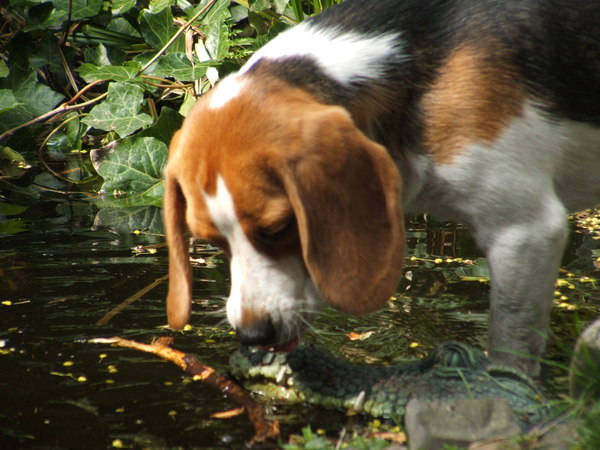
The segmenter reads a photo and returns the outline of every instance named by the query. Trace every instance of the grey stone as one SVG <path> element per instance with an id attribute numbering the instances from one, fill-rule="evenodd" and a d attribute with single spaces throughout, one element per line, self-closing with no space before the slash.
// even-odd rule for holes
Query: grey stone
<path id="1" fill-rule="evenodd" d="M 585 396 L 586 400 L 597 400 L 600 396 L 600 386 L 598 383 L 598 375 L 600 372 L 600 319 L 597 319 L 586 328 L 578 340 L 571 363 L 569 374 L 569 393 L 574 398 Z"/>
<path id="2" fill-rule="evenodd" d="M 467 447 L 473 442 L 494 438 L 505 438 L 517 436 L 521 433 L 519 423 L 506 399 L 485 398 L 481 399 L 456 400 L 451 402 L 427 401 L 416 399 L 410 400 L 406 407 L 405 426 L 410 450 L 433 450 L 442 449 L 444 445 L 453 445 Z"/>

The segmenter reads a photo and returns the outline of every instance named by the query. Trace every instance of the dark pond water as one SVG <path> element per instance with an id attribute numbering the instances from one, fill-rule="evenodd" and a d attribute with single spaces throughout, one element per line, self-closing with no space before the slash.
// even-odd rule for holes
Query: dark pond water
<path id="1" fill-rule="evenodd" d="M 0 448 L 194 448 L 241 448 L 254 431 L 244 414 L 230 419 L 210 418 L 213 413 L 230 409 L 236 406 L 213 389 L 193 381 L 173 364 L 144 353 L 86 342 L 92 338 L 118 335 L 148 343 L 155 336 L 174 336 L 174 346 L 225 372 L 228 356 L 238 347 L 224 317 L 224 300 L 228 291 L 228 267 L 214 249 L 201 246 L 195 256 L 202 259 L 194 270 L 195 305 L 191 331 L 176 333 L 165 328 L 164 300 L 167 284 L 159 281 L 167 272 L 167 254 L 161 234 L 160 211 L 151 208 L 134 211 L 99 209 L 84 201 L 56 198 L 30 205 L 0 202 Z M 487 296 L 487 268 L 465 230 L 445 223 L 432 223 L 421 219 L 410 222 L 407 276 L 399 285 L 400 296 L 384 310 L 366 317 L 350 318 L 326 309 L 307 337 L 352 360 L 382 363 L 423 355 L 442 340 L 457 339 L 483 346 L 485 339 Z M 575 232 L 565 263 L 574 266 L 571 286 L 565 285 L 552 323 L 556 335 L 548 355 L 556 361 L 566 361 L 565 349 L 572 345 L 577 324 L 597 315 L 600 308 L 600 293 L 597 284 L 578 278 L 583 275 L 594 276 L 593 255 L 600 256 L 597 241 Z M 298 433 L 302 426 L 310 423 L 335 435 L 349 420 L 342 414 L 311 407 L 276 406 L 268 411 L 282 422 L 283 434 Z M 151 284 L 157 285 L 103 325 L 96 324 L 106 313 Z M 552 389 L 561 389 L 560 378 L 548 377 Z M 356 332 L 365 339 L 350 341 L 346 333 Z"/>

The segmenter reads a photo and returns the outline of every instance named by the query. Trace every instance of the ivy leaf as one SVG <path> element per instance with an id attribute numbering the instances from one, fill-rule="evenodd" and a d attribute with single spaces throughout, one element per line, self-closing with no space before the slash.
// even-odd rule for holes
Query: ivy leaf
<path id="1" fill-rule="evenodd" d="M 146 199 L 146 204 L 150 201 L 159 202 L 163 194 L 162 171 L 165 164 L 167 153 L 167 145 L 160 140 L 150 137 L 135 137 L 121 140 L 113 150 L 106 154 L 99 151 L 93 152 L 92 157 L 97 173 L 105 179 L 100 191 L 107 193 L 120 192 L 130 196 L 134 195 L 141 196 Z"/>
<path id="2" fill-rule="evenodd" d="M 128 61 L 121 65 L 105 65 L 101 66 L 88 63 L 84 63 L 79 67 L 76 70 L 85 81 L 89 83 L 98 80 L 112 80 L 122 82 L 136 78 L 141 68 L 141 63 L 134 61 Z"/>
<path id="3" fill-rule="evenodd" d="M 7 146 L 0 146 L 0 170 L 5 177 L 19 177 L 25 174 L 31 166 L 21 154 Z M 0 213 L 2 213 L 1 208 L 3 203 L 0 203 Z"/>
<path id="4" fill-rule="evenodd" d="M 156 49 L 161 49 L 171 38 L 177 30 L 174 24 L 174 19 L 172 14 L 170 8 L 165 8 L 155 14 L 144 9 L 140 23 L 140 29 L 142 36 L 149 45 Z M 185 52 L 185 42 L 183 36 L 179 36 L 177 40 L 167 49 L 167 52 Z"/>
<path id="5" fill-rule="evenodd" d="M 225 58 L 229 50 L 229 29 L 227 24 L 232 15 L 229 9 L 229 2 L 217 2 L 207 11 L 206 15 L 202 18 L 201 23 L 207 36 L 205 46 L 211 58 L 215 60 L 221 60 Z"/>
<path id="6" fill-rule="evenodd" d="M 32 116 L 37 116 L 47 112 L 55 107 L 64 97 L 54 91 L 49 87 L 37 81 L 37 75 L 34 71 L 21 69 L 15 66 L 4 80 L 0 80 L 0 88 L 11 89 L 17 101 L 21 102 L 25 111 Z"/>
<path id="7" fill-rule="evenodd" d="M 114 0 L 111 2 L 113 15 L 119 14 L 123 14 L 136 5 L 136 0 Z"/>
<path id="8" fill-rule="evenodd" d="M 157 61 L 157 63 L 151 67 L 149 74 L 159 77 L 172 77 L 179 81 L 191 81 L 199 79 L 205 75 L 209 64 L 207 63 L 196 63 L 193 65 L 186 56 L 185 53 L 171 53 L 165 55 Z"/>
<path id="9" fill-rule="evenodd" d="M 279 14 L 284 14 L 289 2 L 288 0 L 274 0 L 274 8 L 276 13 Z"/>
<path id="10" fill-rule="evenodd" d="M 229 38 L 229 30 L 227 24 L 224 22 L 216 22 L 208 26 L 205 46 L 211 58 L 215 60 L 221 60 L 227 57 L 230 43 Z"/>
<path id="11" fill-rule="evenodd" d="M 57 28 L 61 27 L 63 23 L 68 20 L 75 21 L 90 17 L 95 16 L 100 12 L 104 0 L 53 0 L 50 2 L 40 2 L 28 9 L 28 25 L 22 30 L 26 32 L 41 29 Z"/>
<path id="12" fill-rule="evenodd" d="M 271 2 L 268 0 L 256 0 L 251 2 L 250 6 L 250 10 L 254 12 L 260 11 L 267 10 L 271 8 Z"/>
<path id="13" fill-rule="evenodd" d="M 18 102 L 15 97 L 13 93 L 10 89 L 0 89 L 0 113 L 8 111 L 19 106 L 23 103 Z"/>
<path id="14" fill-rule="evenodd" d="M 210 8 L 202 18 L 200 23 L 205 26 L 217 23 L 222 23 L 231 18 L 231 14 L 229 10 L 230 2 L 228 1 L 218 1 L 217 3 L 213 4 Z M 206 3 L 202 2 L 196 7 L 196 9 L 191 15 L 195 14 L 199 9 L 204 7 Z"/>
<path id="15" fill-rule="evenodd" d="M 135 84 L 129 83 L 120 83 L 114 82 L 109 85 L 107 99 L 93 108 L 88 116 L 83 121 L 86 125 L 99 129 L 107 131 L 114 131 L 123 137 L 133 133 L 137 130 L 143 128 L 152 123 L 152 118 L 147 114 L 139 112 L 143 101 L 143 89 Z"/>
<path id="16" fill-rule="evenodd" d="M 18 105 L 13 104 L 10 108 L 0 113 L 0 131 L 4 131 L 22 124 L 35 117 L 45 113 L 53 109 L 64 97 L 57 93 L 47 86 L 37 81 L 37 74 L 33 71 L 26 71 L 15 66 L 11 70 L 9 74 L 6 78 L 0 80 L 0 89 L 12 91 L 13 96 Z M 10 106 L 11 98 L 5 97 L 7 102 L 6 106 Z M 19 146 L 30 146 L 20 141 Z M 22 130 L 26 133 L 31 132 L 30 130 Z M 31 137 L 28 133 L 27 140 Z M 18 143 L 12 142 L 13 146 Z M 15 134 L 11 139 L 15 138 Z"/>
<path id="17" fill-rule="evenodd" d="M 66 19 L 69 11 L 60 11 L 55 8 L 51 2 L 41 2 L 33 5 L 27 10 L 27 24 L 23 29 L 24 32 L 29 32 L 35 30 L 54 28 L 58 28 Z"/>
<path id="18" fill-rule="evenodd" d="M 67 15 L 69 14 L 69 9 L 71 14 L 70 21 L 76 21 L 89 17 L 96 16 L 100 11 L 105 0 L 52 0 L 52 2 L 55 6 L 57 10 L 62 11 Z"/>
<path id="19" fill-rule="evenodd" d="M 148 6 L 151 13 L 157 13 L 161 11 L 166 8 L 170 8 L 171 4 L 175 3 L 171 0 L 151 0 Z"/>
<path id="20" fill-rule="evenodd" d="M 168 107 L 162 107 L 160 116 L 152 127 L 147 128 L 136 135 L 136 137 L 153 137 L 163 142 L 168 145 L 170 142 L 172 135 L 180 128 L 183 121 L 183 116 L 176 111 Z"/>
<path id="21" fill-rule="evenodd" d="M 9 69 L 4 60 L 0 60 L 0 77 L 4 78 L 5 77 L 9 74 Z"/>
<path id="22" fill-rule="evenodd" d="M 29 55 L 29 63 L 31 67 L 41 67 L 45 66 L 52 71 L 56 73 L 60 73 L 64 70 L 57 51 L 58 45 L 58 41 L 52 33 L 45 33 L 44 36 L 40 42 L 39 47 Z M 72 55 L 72 49 L 67 48 L 62 51 L 69 50 L 65 56 L 68 61 Z"/>
<path id="23" fill-rule="evenodd" d="M 122 66 L 125 61 L 126 53 L 120 49 L 108 47 L 102 44 L 93 47 L 89 47 L 84 50 L 85 62 L 98 66 L 104 66 L 111 65 Z"/>
<path id="24" fill-rule="evenodd" d="M 68 122 L 66 122 L 61 130 L 53 134 L 48 140 L 46 147 L 46 152 L 51 159 L 65 160 L 65 153 L 81 149 L 83 136 L 88 128 L 80 124 L 80 120 L 76 118 L 76 114 L 71 114 Z"/>

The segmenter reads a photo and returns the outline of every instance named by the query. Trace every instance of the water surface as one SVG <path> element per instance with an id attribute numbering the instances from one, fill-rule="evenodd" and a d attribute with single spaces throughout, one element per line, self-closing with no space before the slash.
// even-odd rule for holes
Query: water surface
<path id="1" fill-rule="evenodd" d="M 214 419 L 210 415 L 236 406 L 210 387 L 194 382 L 175 365 L 148 354 L 86 342 L 91 338 L 119 335 L 148 343 L 154 336 L 174 336 L 174 346 L 223 371 L 227 370 L 227 358 L 238 346 L 224 316 L 224 301 L 228 291 L 228 264 L 215 249 L 199 245 L 194 273 L 194 312 L 191 331 L 175 332 L 165 329 L 164 301 L 167 283 L 159 281 L 167 272 L 167 254 L 161 234 L 160 211 L 148 208 L 136 211 L 100 210 L 86 201 L 59 197 L 30 204 L 1 204 L 0 221 L 0 448 L 56 448 L 167 447 L 240 448 L 254 431 L 244 414 L 230 419 Z M 381 311 L 364 317 L 347 317 L 326 308 L 306 339 L 326 346 L 334 353 L 358 362 L 387 363 L 423 355 L 443 340 L 456 339 L 483 346 L 485 342 L 487 299 L 487 267 L 465 229 L 448 224 L 420 219 L 410 222 L 409 247 L 405 279 L 399 284 L 399 296 Z M 549 354 L 558 361 L 566 361 L 564 348 L 572 345 L 577 314 L 582 322 L 596 315 L 600 307 L 600 297 L 597 285 L 576 283 L 568 302 L 574 308 L 560 307 L 552 318 L 557 336 Z M 335 435 L 349 420 L 343 413 L 334 413 L 313 407 L 273 406 L 267 411 L 282 422 L 284 435 L 298 431 L 309 422 Z M 580 264 L 577 274 L 595 274 L 589 253 L 598 251 L 597 242 L 575 233 L 565 262 L 572 265 Z M 106 313 L 151 284 L 157 285 L 103 325 L 96 324 Z M 352 341 L 346 333 L 355 332 Z"/>

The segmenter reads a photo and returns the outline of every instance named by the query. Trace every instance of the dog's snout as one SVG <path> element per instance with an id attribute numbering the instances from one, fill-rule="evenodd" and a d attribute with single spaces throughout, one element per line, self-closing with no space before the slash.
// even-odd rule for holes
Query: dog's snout
<path id="1" fill-rule="evenodd" d="M 236 327 L 236 333 L 239 340 L 242 344 L 251 346 L 256 345 L 266 346 L 274 344 L 277 342 L 277 333 L 270 318 L 265 319 L 242 327 Z"/>

